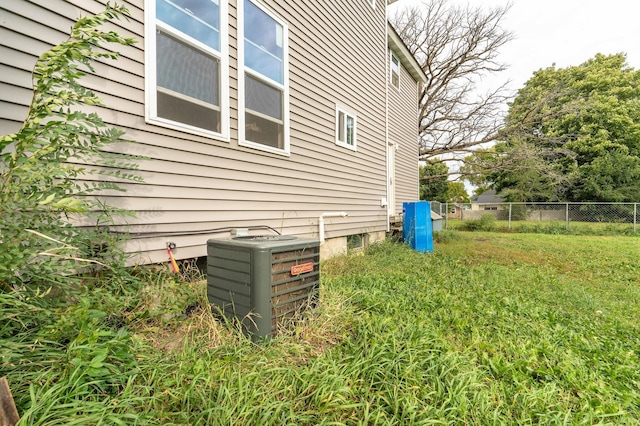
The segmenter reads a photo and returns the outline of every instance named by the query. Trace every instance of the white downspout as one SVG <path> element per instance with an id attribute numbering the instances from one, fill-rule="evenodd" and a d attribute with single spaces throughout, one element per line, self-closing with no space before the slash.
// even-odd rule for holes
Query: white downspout
<path id="1" fill-rule="evenodd" d="M 348 216 L 347 212 L 342 211 L 344 212 L 328 212 L 322 213 L 319 217 L 318 223 L 319 229 L 319 235 L 320 245 L 324 244 L 325 239 L 324 234 L 324 218 L 327 217 L 344 217 Z"/>
<path id="2" fill-rule="evenodd" d="M 389 34 L 389 29 L 385 13 L 385 95 L 385 141 L 384 145 L 386 162 L 386 198 L 387 202 L 386 211 L 386 232 L 390 232 L 390 211 L 391 207 L 388 203 L 394 197 L 391 197 L 390 174 L 389 141 L 389 114 L 390 110 L 389 105 L 389 85 L 390 77 L 389 73 L 390 63 L 390 57 L 389 52 L 390 48 L 388 40 Z"/>

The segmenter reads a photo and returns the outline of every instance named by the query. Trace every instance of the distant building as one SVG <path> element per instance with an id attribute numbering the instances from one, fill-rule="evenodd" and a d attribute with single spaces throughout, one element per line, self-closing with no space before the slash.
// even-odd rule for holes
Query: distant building
<path id="1" fill-rule="evenodd" d="M 503 198 L 497 194 L 495 190 L 491 189 L 486 191 L 479 195 L 474 196 L 471 201 L 471 209 L 474 211 L 489 210 L 487 211 L 496 210 L 501 210 L 505 208 L 504 205 L 505 202 Z"/>

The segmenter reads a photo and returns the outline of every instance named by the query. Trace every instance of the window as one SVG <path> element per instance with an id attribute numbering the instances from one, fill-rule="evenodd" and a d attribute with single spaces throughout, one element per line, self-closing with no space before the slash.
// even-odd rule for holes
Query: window
<path id="1" fill-rule="evenodd" d="M 289 96 L 288 77 L 288 29 L 286 24 L 253 0 L 240 0 L 238 4 L 239 28 L 239 62 L 239 144 L 285 155 L 289 155 L 289 111 L 288 100 Z"/>
<path id="2" fill-rule="evenodd" d="M 357 119 L 355 114 L 341 107 L 336 106 L 336 144 L 343 147 L 351 149 L 355 151 L 357 144 Z"/>
<path id="3" fill-rule="evenodd" d="M 371 7 L 375 8 L 376 2 L 376 0 L 369 0 L 369 2 L 371 6 Z"/>
<path id="4" fill-rule="evenodd" d="M 398 89 L 400 88 L 400 63 L 398 58 L 391 52 L 390 71 L 390 79 L 391 85 Z"/>
<path id="5" fill-rule="evenodd" d="M 368 234 L 355 234 L 353 235 L 348 235 L 347 238 L 347 247 L 349 250 L 353 250 L 357 251 L 359 249 L 363 249 L 366 244 Z"/>
<path id="6" fill-rule="evenodd" d="M 227 139 L 229 131 L 228 102 L 228 68 L 227 13 L 226 0 L 148 0 L 146 7 L 146 64 L 146 89 L 147 103 L 146 118 L 148 122 L 204 135 Z"/>

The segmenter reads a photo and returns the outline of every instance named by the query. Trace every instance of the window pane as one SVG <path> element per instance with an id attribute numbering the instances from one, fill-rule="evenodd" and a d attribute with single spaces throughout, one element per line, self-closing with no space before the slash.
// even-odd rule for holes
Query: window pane
<path id="1" fill-rule="evenodd" d="M 220 52 L 220 9 L 218 0 L 158 0 L 156 8 L 156 14 L 158 19 Z"/>
<path id="2" fill-rule="evenodd" d="M 197 50 L 158 31 L 157 36 L 157 82 L 158 86 L 171 90 L 216 106 L 220 106 L 219 91 L 219 59 L 204 54 Z"/>
<path id="3" fill-rule="evenodd" d="M 346 143 L 349 145 L 354 145 L 354 139 L 355 121 L 353 117 L 348 115 L 347 115 L 346 119 L 347 125 L 347 136 Z"/>
<path id="4" fill-rule="evenodd" d="M 246 112 L 245 117 L 245 136 L 246 140 L 280 149 L 284 149 L 284 127 L 282 123 L 274 121 Z"/>
<path id="5" fill-rule="evenodd" d="M 345 120 L 344 116 L 345 114 L 339 110 L 338 115 L 338 140 L 342 142 L 345 142 Z"/>
<path id="6" fill-rule="evenodd" d="M 283 116 L 283 94 L 280 89 L 274 88 L 257 80 L 246 74 L 245 77 L 245 104 L 246 108 L 272 117 L 278 120 L 282 120 Z"/>
<path id="7" fill-rule="evenodd" d="M 164 118 L 177 122 L 183 123 L 200 128 L 217 132 L 221 132 L 221 125 L 220 110 L 210 108 L 161 92 L 157 92 L 157 104 L 158 116 Z"/>
<path id="8" fill-rule="evenodd" d="M 284 54 L 283 48 L 284 44 L 283 27 L 263 11 L 248 0 L 244 0 L 244 5 L 245 9 L 244 16 L 245 39 L 244 46 L 245 47 L 244 60 L 246 66 L 279 83 L 284 85 L 284 68 L 283 64 Z"/>
<path id="9" fill-rule="evenodd" d="M 391 60 L 391 81 L 392 85 L 398 88 L 399 88 L 400 80 L 400 64 L 398 58 L 394 55 L 392 53 Z"/>

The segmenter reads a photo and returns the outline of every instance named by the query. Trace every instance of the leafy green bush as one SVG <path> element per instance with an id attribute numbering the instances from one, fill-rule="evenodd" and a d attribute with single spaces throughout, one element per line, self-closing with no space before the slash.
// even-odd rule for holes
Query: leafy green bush
<path id="1" fill-rule="evenodd" d="M 528 214 L 529 213 L 526 205 L 522 204 L 512 204 L 511 207 L 511 219 L 514 220 L 527 220 Z"/>
<path id="2" fill-rule="evenodd" d="M 41 55 L 35 65 L 33 73 L 34 92 L 25 122 L 17 133 L 0 137 L 0 244 L 0 284 L 5 290 L 17 288 L 26 284 L 64 284 L 66 276 L 88 262 L 87 257 L 96 254 L 82 248 L 92 241 L 100 242 L 94 234 L 88 235 L 69 223 L 74 215 L 81 213 L 87 216 L 92 211 L 105 211 L 104 206 L 85 197 L 100 189 L 119 189 L 115 180 L 141 180 L 131 170 L 137 168 L 133 157 L 108 153 L 104 149 L 117 142 L 122 142 L 122 131 L 106 125 L 92 108 L 103 105 L 101 100 L 78 81 L 89 71 L 93 71 L 92 62 L 97 59 L 117 59 L 118 53 L 107 49 L 107 43 L 131 45 L 135 40 L 99 28 L 106 21 L 127 16 L 128 12 L 124 7 L 107 5 L 106 9 L 96 16 L 80 18 L 72 28 L 68 39 Z M 99 179 L 86 179 L 93 174 L 100 174 Z M 97 216 L 97 224 L 103 218 Z"/>
<path id="3" fill-rule="evenodd" d="M 478 231 L 489 232 L 495 230 L 496 222 L 496 217 L 492 214 L 488 213 L 483 215 L 478 219 L 472 220 L 465 222 L 461 229 L 469 231 Z"/>
<path id="4" fill-rule="evenodd" d="M 42 424 L 98 424 L 101 418 L 111 425 L 128 423 L 139 414 L 132 415 L 132 401 L 121 404 L 138 373 L 138 363 L 135 356 L 137 346 L 128 331 L 112 320 L 113 312 L 124 313 L 133 306 L 137 306 L 137 301 L 128 306 L 126 302 L 134 297 L 141 285 L 129 276 L 120 276 L 127 279 L 127 286 L 121 286 L 116 275 L 94 283 L 75 275 L 63 295 L 40 291 L 34 286 L 27 286 L 19 291 L 0 292 L 0 308 L 4 317 L 0 324 L 0 376 L 8 377 L 21 418 L 21 424 L 37 425 Z"/>
<path id="5" fill-rule="evenodd" d="M 129 16 L 126 7 L 107 5 L 104 11 L 94 16 L 80 18 L 72 28 L 69 38 L 40 56 L 33 71 L 34 92 L 25 122 L 17 133 L 0 137 L 0 376 L 8 376 L 21 418 L 21 424 L 132 424 L 144 417 L 133 406 L 142 397 L 126 398 L 137 374 L 136 345 L 130 334 L 122 327 L 124 318 L 117 318 L 113 313 L 123 316 L 138 305 L 140 284 L 124 267 L 124 253 L 119 247 L 120 241 L 99 226 L 112 215 L 127 213 L 103 205 L 88 196 L 102 189 L 118 189 L 117 181 L 137 180 L 135 157 L 108 153 L 109 146 L 122 140 L 123 132 L 106 125 L 94 110 L 103 103 L 79 81 L 88 72 L 93 72 L 92 61 L 99 59 L 116 59 L 119 53 L 109 50 L 108 44 L 131 45 L 134 40 L 100 28 L 108 21 Z M 94 229 L 84 229 L 71 225 L 77 215 L 97 222 Z M 88 264 L 99 268 L 88 269 Z"/>

